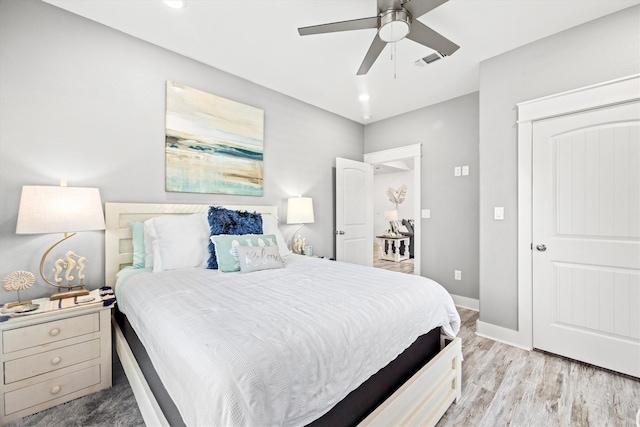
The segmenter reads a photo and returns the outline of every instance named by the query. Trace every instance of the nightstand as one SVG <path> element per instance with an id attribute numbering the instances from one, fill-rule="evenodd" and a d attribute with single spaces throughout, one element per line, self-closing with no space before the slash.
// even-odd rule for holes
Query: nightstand
<path id="1" fill-rule="evenodd" d="M 111 306 L 104 307 L 98 289 L 89 294 L 95 297 L 94 302 L 74 304 L 72 299 L 51 301 L 47 298 L 33 300 L 41 306 L 32 313 L 13 317 L 1 324 L 0 357 L 2 362 L 3 378 L 1 384 L 0 421 L 2 425 L 23 417 L 111 386 L 112 381 L 111 364 Z"/>
<path id="2" fill-rule="evenodd" d="M 389 236 L 382 235 L 380 236 L 376 236 L 379 240 L 379 254 L 378 258 L 382 260 L 388 260 L 398 262 L 405 260 L 410 259 L 409 249 L 410 241 L 410 237 L 401 235 Z"/>

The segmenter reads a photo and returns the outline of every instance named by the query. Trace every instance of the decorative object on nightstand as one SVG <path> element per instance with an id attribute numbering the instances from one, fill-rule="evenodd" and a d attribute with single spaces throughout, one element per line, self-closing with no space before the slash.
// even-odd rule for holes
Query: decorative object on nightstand
<path id="1" fill-rule="evenodd" d="M 16 291 L 18 295 L 18 302 L 6 303 L 3 307 L 1 311 L 3 314 L 10 313 L 19 313 L 32 311 L 38 308 L 38 304 L 33 304 L 31 300 L 22 301 L 20 297 L 20 290 L 28 289 L 30 287 L 35 283 L 35 277 L 31 272 L 25 271 L 14 271 L 3 278 L 2 285 L 6 292 Z"/>
<path id="2" fill-rule="evenodd" d="M 292 249 L 294 253 L 300 254 L 304 254 L 304 252 L 306 241 L 301 235 L 297 234 L 301 227 L 305 224 L 314 223 L 314 215 L 312 198 L 308 197 L 302 197 L 288 198 L 287 217 L 287 224 L 300 224 L 294 235 Z"/>
<path id="3" fill-rule="evenodd" d="M 94 188 L 68 187 L 64 186 L 23 186 L 17 222 L 16 233 L 23 234 L 64 233 L 64 237 L 55 243 L 45 251 L 40 264 L 40 274 L 47 283 L 62 290 L 50 296 L 52 300 L 90 294 L 84 285 L 84 270 L 87 258 L 77 255 L 72 251 L 67 252 L 64 259 L 58 259 L 55 264 L 54 282 L 46 277 L 44 270 L 45 262 L 48 255 L 57 245 L 81 231 L 105 230 L 105 224 L 99 190 Z M 64 279 L 59 276 L 64 268 Z M 74 283 L 77 275 L 78 282 Z"/>

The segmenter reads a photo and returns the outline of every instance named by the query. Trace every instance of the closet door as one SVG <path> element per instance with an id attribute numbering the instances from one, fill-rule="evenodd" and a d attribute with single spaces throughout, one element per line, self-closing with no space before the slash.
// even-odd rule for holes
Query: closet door
<path id="1" fill-rule="evenodd" d="M 640 378 L 640 104 L 634 102 L 533 122 L 533 341 L 534 347 Z"/>

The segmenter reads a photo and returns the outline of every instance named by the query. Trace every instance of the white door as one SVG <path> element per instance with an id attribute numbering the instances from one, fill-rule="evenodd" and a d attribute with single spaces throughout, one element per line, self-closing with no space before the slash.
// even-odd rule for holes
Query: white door
<path id="1" fill-rule="evenodd" d="M 533 340 L 534 347 L 640 378 L 640 105 L 635 102 L 534 122 L 533 129 Z"/>
<path id="2" fill-rule="evenodd" d="M 373 204 L 372 200 L 373 176 L 373 169 L 371 164 L 340 158 L 336 158 L 336 260 L 363 265 L 372 266 L 373 242 Z"/>

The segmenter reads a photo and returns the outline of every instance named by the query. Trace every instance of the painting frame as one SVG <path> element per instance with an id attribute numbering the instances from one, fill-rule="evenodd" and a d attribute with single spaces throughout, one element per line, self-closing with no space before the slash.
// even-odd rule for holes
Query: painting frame
<path id="1" fill-rule="evenodd" d="M 180 84 L 172 81 L 166 81 L 165 145 L 165 191 L 170 192 L 180 192 L 256 196 L 263 196 L 264 114 L 264 110 Z"/>

